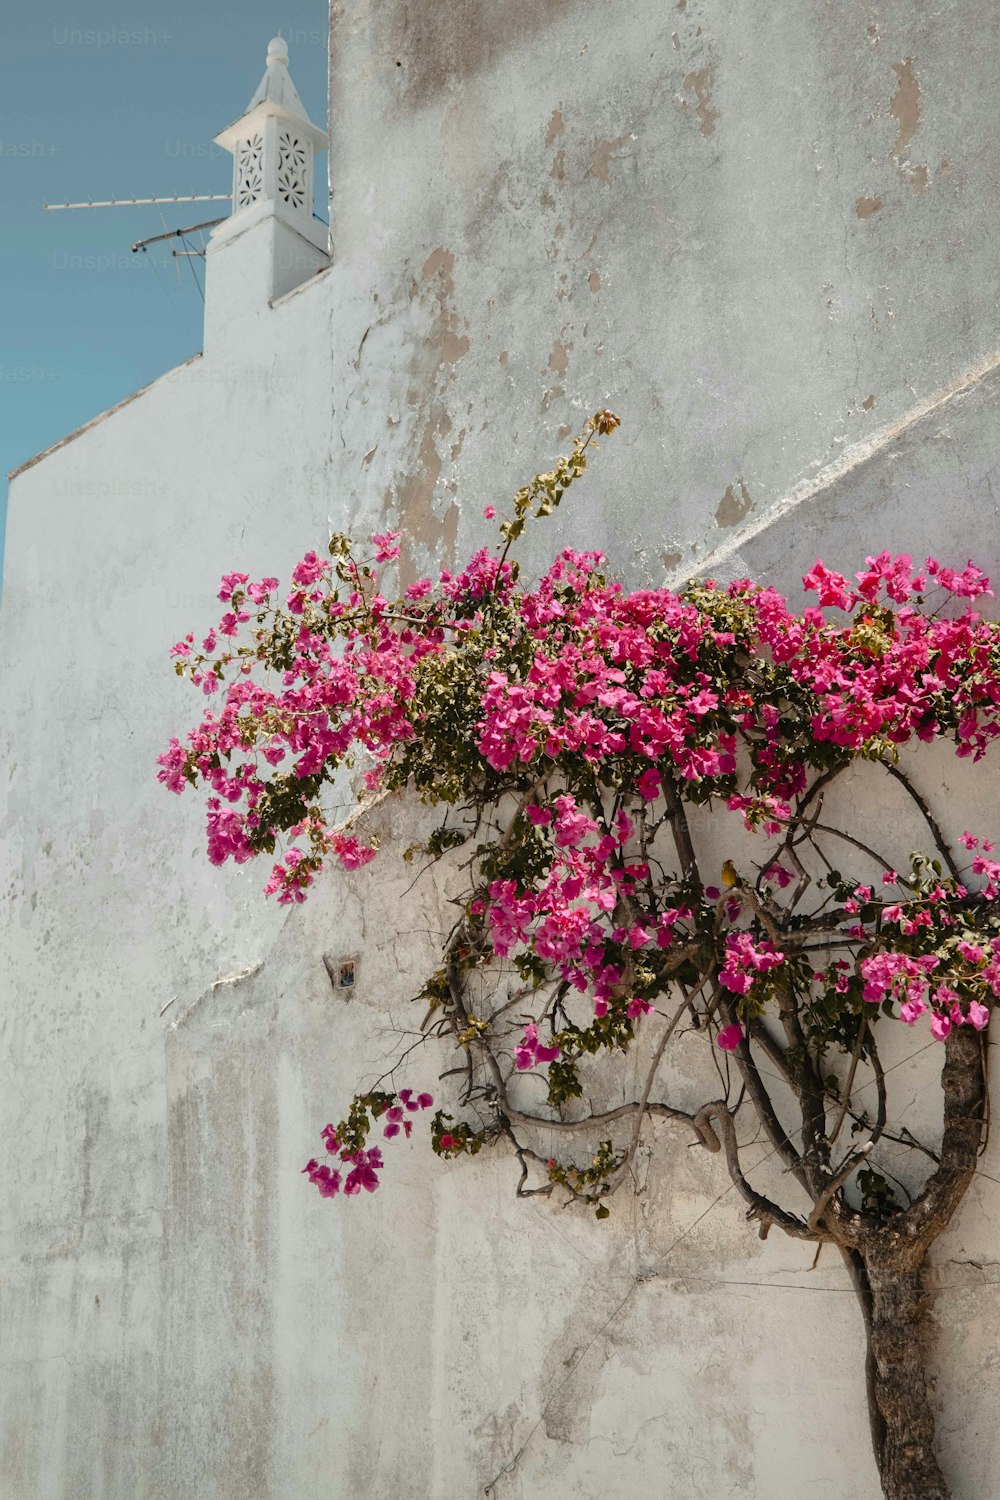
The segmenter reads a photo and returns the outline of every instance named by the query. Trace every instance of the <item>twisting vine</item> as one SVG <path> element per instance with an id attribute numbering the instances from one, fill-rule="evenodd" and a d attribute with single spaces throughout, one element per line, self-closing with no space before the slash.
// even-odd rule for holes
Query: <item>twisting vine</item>
<path id="1" fill-rule="evenodd" d="M 722 1160 L 762 1237 L 772 1229 L 841 1251 L 859 1293 L 868 1335 L 868 1385 L 875 1456 L 890 1500 L 949 1495 L 936 1460 L 919 1336 L 924 1256 L 957 1209 L 974 1173 L 987 1122 L 987 1031 L 1000 980 L 1000 865 L 982 834 L 962 833 L 963 865 L 909 767 L 920 745 L 945 738 L 977 762 L 1000 731 L 1000 629 L 971 607 L 990 585 L 972 563 L 960 570 L 881 553 L 850 582 L 818 562 L 803 581 L 819 602 L 797 614 L 775 590 L 747 581 L 628 591 L 606 576 L 600 554 L 565 549 L 538 582 L 522 584 L 511 551 L 529 519 L 549 515 L 586 467 L 588 449 L 619 424 L 611 412 L 596 413 L 567 456 L 516 494 L 496 551 L 478 550 L 460 574 L 421 579 L 392 600 L 381 593 L 379 571 L 398 557 L 400 533 L 375 535 L 367 558 L 342 534 L 298 564 L 283 602 L 275 579 L 226 574 L 220 594 L 227 611 L 198 648 L 192 634 L 173 648 L 177 670 L 222 704 L 160 758 L 160 780 L 177 792 L 188 783 L 208 788 L 208 853 L 215 864 L 283 851 L 265 889 L 282 903 L 301 901 L 328 857 L 353 870 L 375 856 L 359 816 L 333 827 L 322 797 L 352 771 L 372 794 L 410 789 L 447 812 L 426 843 L 403 858 L 452 859 L 465 884 L 440 966 L 422 986 L 423 1037 L 448 1040 L 463 1056 L 454 1115 L 438 1107 L 430 1123 L 433 1151 L 449 1160 L 506 1142 L 519 1163 L 518 1195 L 559 1193 L 608 1217 L 608 1198 L 630 1180 L 646 1120 L 675 1120 Z M 323 1132 L 328 1158 L 304 1169 L 325 1197 L 378 1188 L 382 1141 L 409 1132 L 432 1096 L 379 1085 L 356 1096 L 343 1120 Z M 943 1042 L 943 1135 L 937 1151 L 892 1120 L 881 1048 L 885 1029 L 903 1023 Z M 863 762 L 902 790 L 929 842 L 897 869 L 876 828 L 846 828 L 829 809 L 840 777 Z M 719 1096 L 685 1107 L 664 1097 L 663 1063 L 679 1036 L 703 1036 L 717 1065 Z M 767 1194 L 745 1164 L 742 1119 L 749 1117 L 785 1170 L 786 1202 Z M 627 1052 L 643 1060 L 635 1097 L 608 1109 L 588 1103 Z M 908 1188 L 895 1178 L 879 1148 L 888 1140 L 931 1164 Z"/>

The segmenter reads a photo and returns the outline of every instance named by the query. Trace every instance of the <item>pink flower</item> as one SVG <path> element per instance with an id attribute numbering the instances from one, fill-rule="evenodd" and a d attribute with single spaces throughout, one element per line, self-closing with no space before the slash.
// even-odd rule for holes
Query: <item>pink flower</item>
<path id="1" fill-rule="evenodd" d="M 959 842 L 969 851 L 978 848 L 979 844 L 979 839 L 971 834 L 970 832 L 966 831 L 959 836 Z"/>
<path id="2" fill-rule="evenodd" d="M 974 1000 L 969 1003 L 968 1010 L 968 1022 L 978 1030 L 984 1030 L 989 1023 L 990 1013 L 986 1006 Z"/>
<path id="3" fill-rule="evenodd" d="M 305 556 L 295 567 L 292 573 L 292 581 L 303 588 L 309 588 L 321 575 L 325 565 L 315 551 L 310 551 Z"/>
<path id="4" fill-rule="evenodd" d="M 716 1039 L 716 1045 L 724 1051 L 734 1051 L 744 1038 L 743 1026 L 738 1023 L 733 1023 L 719 1030 Z"/>
<path id="5" fill-rule="evenodd" d="M 247 583 L 249 575 L 233 572 L 223 576 L 218 594 L 218 598 L 223 602 L 228 602 L 231 598 L 234 591 L 238 586 Z"/>
<path id="6" fill-rule="evenodd" d="M 353 1164 L 353 1168 L 344 1183 L 343 1190 L 346 1196 L 356 1195 L 363 1187 L 369 1193 L 375 1192 L 380 1184 L 376 1174 L 384 1166 L 379 1148 L 373 1148 L 368 1150 L 362 1149 L 350 1154 L 342 1154 L 342 1159 Z"/>
<path id="7" fill-rule="evenodd" d="M 304 1174 L 308 1176 L 310 1182 L 316 1186 L 323 1197 L 334 1197 L 340 1189 L 341 1180 L 339 1171 L 333 1170 L 326 1164 L 318 1164 L 314 1158 L 307 1163 L 306 1167 L 302 1169 Z"/>
<path id="8" fill-rule="evenodd" d="M 655 768 L 649 768 L 638 778 L 636 786 L 643 800 L 652 801 L 659 795 L 661 788 L 661 779 L 660 774 Z"/>
<path id="9" fill-rule="evenodd" d="M 547 1047 L 538 1041 L 538 1028 L 536 1023 L 526 1023 L 523 1029 L 522 1041 L 515 1049 L 515 1062 L 518 1070 L 527 1070 L 539 1063 L 546 1063 L 552 1061 L 560 1055 L 560 1047 L 555 1044 Z"/>
<path id="10" fill-rule="evenodd" d="M 496 514 L 495 507 L 492 505 L 488 505 L 484 507 L 483 514 L 484 518 L 488 520 L 494 519 Z"/>
<path id="11" fill-rule="evenodd" d="M 384 534 L 372 534 L 371 540 L 375 547 L 375 557 L 377 562 L 385 562 L 392 561 L 398 558 L 400 554 L 399 540 L 402 535 L 402 531 L 390 531 Z"/>
<path id="12" fill-rule="evenodd" d="M 838 607 L 846 610 L 850 608 L 854 597 L 844 577 L 825 568 L 818 559 L 812 570 L 802 578 L 803 587 L 808 591 L 817 591 L 820 596 L 820 605 Z"/>
<path id="13" fill-rule="evenodd" d="M 948 1016 L 935 1013 L 931 1018 L 930 1027 L 932 1036 L 937 1040 L 941 1041 L 945 1040 L 951 1029 L 951 1022 Z"/>

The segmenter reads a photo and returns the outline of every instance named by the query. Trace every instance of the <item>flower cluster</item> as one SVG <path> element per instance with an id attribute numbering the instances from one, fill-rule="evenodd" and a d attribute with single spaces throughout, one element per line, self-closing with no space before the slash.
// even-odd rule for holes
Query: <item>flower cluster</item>
<path id="1" fill-rule="evenodd" d="M 400 557 L 400 532 L 375 533 L 365 553 L 340 534 L 296 563 L 284 598 L 277 578 L 227 572 L 218 595 L 226 610 L 198 647 L 193 632 L 172 647 L 173 666 L 211 701 L 183 744 L 175 738 L 159 758 L 158 777 L 170 791 L 206 790 L 208 858 L 216 864 L 276 855 L 265 891 L 283 903 L 300 903 L 328 859 L 356 872 L 376 856 L 376 844 L 329 820 L 323 793 L 346 772 L 359 773 L 368 792 L 413 787 L 423 799 L 474 812 L 467 828 L 445 822 L 424 848 L 432 859 L 463 842 L 485 810 L 505 809 L 506 831 L 477 845 L 463 907 L 470 937 L 456 961 L 468 967 L 506 964 L 536 990 L 551 983 L 554 993 L 512 1041 L 516 1073 L 547 1066 L 553 1104 L 580 1093 L 575 1065 L 583 1055 L 627 1047 L 637 1024 L 677 982 L 716 998 L 705 1012 L 720 1049 L 733 1051 L 776 995 L 801 1009 L 809 1040 L 843 1039 L 873 1005 L 911 1025 L 926 1012 L 935 1038 L 962 1024 L 983 1029 L 1000 989 L 1000 865 L 991 842 L 962 835 L 971 862 L 960 878 L 925 860 L 905 877 L 887 869 L 883 893 L 831 871 L 821 907 L 839 957 L 814 971 L 790 941 L 809 879 L 794 852 L 813 788 L 860 758 L 893 765 L 902 746 L 947 738 L 960 756 L 979 760 L 1000 733 L 1000 628 L 972 608 L 990 583 L 972 562 L 959 569 L 886 551 L 867 559 L 852 581 L 818 561 L 802 581 L 819 602 L 797 613 L 777 591 L 748 581 L 629 591 L 606 575 L 602 555 L 565 548 L 535 583 L 522 583 L 508 554 L 530 511 L 547 515 L 585 466 L 584 449 L 617 420 L 599 412 L 567 458 L 518 494 L 494 552 L 481 547 L 462 569 L 411 582 L 397 599 L 382 593 L 382 568 Z M 305 1172 L 324 1196 L 360 1191 L 375 1191 L 383 1158 L 366 1140 L 376 1118 L 386 1139 L 409 1134 L 412 1116 L 432 1101 L 406 1092 L 360 1096 L 327 1147 L 340 1166 L 310 1162 Z M 707 803 L 768 842 L 754 877 L 723 869 L 725 892 L 701 882 L 683 808 Z M 484 1134 L 435 1116 L 434 1147 L 445 1156 L 479 1148 Z M 472 1046 L 488 1034 L 491 1021 L 454 1013 L 457 1043 Z M 446 1012 L 450 989 L 437 980 L 425 994 Z"/>
<path id="2" fill-rule="evenodd" d="M 365 1142 L 375 1120 L 386 1119 L 383 1137 L 390 1140 L 401 1133 L 408 1139 L 412 1130 L 412 1123 L 408 1116 L 431 1107 L 434 1099 L 427 1093 L 414 1094 L 413 1089 L 405 1088 L 397 1094 L 375 1093 L 355 1097 L 348 1118 L 337 1125 L 329 1124 L 321 1131 L 328 1155 L 351 1168 L 343 1180 L 341 1170 L 311 1158 L 302 1171 L 323 1197 L 335 1197 L 342 1189 L 345 1196 L 356 1196 L 362 1189 L 373 1194 L 380 1185 L 379 1173 L 384 1165 L 380 1147 L 366 1147 Z"/>

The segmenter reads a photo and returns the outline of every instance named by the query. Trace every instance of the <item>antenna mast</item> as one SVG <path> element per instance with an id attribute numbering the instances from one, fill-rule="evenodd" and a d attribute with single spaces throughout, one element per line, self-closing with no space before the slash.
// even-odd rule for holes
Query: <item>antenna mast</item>
<path id="1" fill-rule="evenodd" d="M 121 199 L 72 203 L 73 202 L 50 204 L 43 201 L 43 209 L 50 211 L 65 209 L 100 208 L 112 206 L 130 206 L 189 202 L 230 201 L 231 193 L 225 194 L 178 196 Z"/>

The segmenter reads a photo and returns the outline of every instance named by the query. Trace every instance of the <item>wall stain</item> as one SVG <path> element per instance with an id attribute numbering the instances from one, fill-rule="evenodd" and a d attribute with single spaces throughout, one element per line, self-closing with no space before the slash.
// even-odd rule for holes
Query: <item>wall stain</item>
<path id="1" fill-rule="evenodd" d="M 609 164 L 613 153 L 619 150 L 630 138 L 627 134 L 616 138 L 599 141 L 594 148 L 591 157 L 591 174 L 606 184 L 609 180 Z"/>
<path id="2" fill-rule="evenodd" d="M 912 192 L 915 197 L 922 195 L 929 184 L 929 168 L 925 165 L 920 165 L 915 167 L 901 166 L 900 171 L 905 178 L 910 184 Z"/>
<path id="3" fill-rule="evenodd" d="M 429 343 L 440 351 L 442 363 L 454 364 L 466 354 L 470 346 L 468 336 L 458 334 L 459 320 L 457 314 L 449 304 L 454 293 L 453 273 L 455 260 L 454 254 L 444 247 L 438 247 L 429 255 L 422 268 L 422 277 L 425 284 L 436 283 L 435 292 L 440 306 L 436 325 L 429 334 Z"/>
<path id="4" fill-rule="evenodd" d="M 559 339 L 553 343 L 548 362 L 547 369 L 561 377 L 565 375 L 568 369 L 569 353 L 575 345 L 571 342 L 563 344 Z"/>
<path id="5" fill-rule="evenodd" d="M 660 552 L 660 559 L 666 572 L 672 572 L 680 563 L 682 559 L 682 553 L 678 551 L 667 551 L 665 550 Z"/>
<path id="6" fill-rule="evenodd" d="M 366 8 L 365 22 L 372 30 L 371 57 L 406 60 L 403 68 L 391 70 L 399 104 L 416 110 L 495 68 L 507 56 L 531 47 L 532 38 L 541 38 L 576 9 L 577 0 L 504 0 L 503 4 L 482 5 L 414 3 Z M 350 7 L 337 6 L 331 12 L 331 50 L 336 61 L 341 29 L 349 32 L 358 23 Z"/>
<path id="7" fill-rule="evenodd" d="M 920 123 L 920 85 L 914 73 L 913 58 L 891 65 L 898 80 L 897 90 L 890 103 L 890 113 L 897 123 L 898 131 L 896 143 L 891 155 L 893 160 L 899 160 L 910 143 Z"/>
<path id="8" fill-rule="evenodd" d="M 856 204 L 856 213 L 858 218 L 864 220 L 870 218 L 884 207 L 884 200 L 879 197 L 860 197 Z"/>
<path id="9" fill-rule="evenodd" d="M 601 289 L 602 281 L 599 271 L 595 270 L 591 271 L 588 277 L 588 284 L 591 292 L 596 294 Z"/>
<path id="10" fill-rule="evenodd" d="M 714 132 L 716 124 L 720 116 L 718 111 L 713 106 L 711 100 L 711 91 L 714 75 L 714 67 L 706 67 L 690 73 L 684 78 L 683 89 L 694 94 L 697 100 L 696 113 L 698 117 L 701 133 L 707 140 Z"/>
<path id="11" fill-rule="evenodd" d="M 552 146 L 557 138 L 565 133 L 565 124 L 563 116 L 560 110 L 556 109 L 552 115 L 547 128 L 545 139 L 545 146 Z"/>
<path id="12" fill-rule="evenodd" d="M 561 149 L 557 151 L 550 172 L 550 176 L 558 181 L 564 180 L 565 174 L 565 150 Z"/>
<path id="13" fill-rule="evenodd" d="M 752 499 L 742 479 L 737 479 L 739 493 L 738 497 L 732 484 L 727 486 L 722 499 L 715 513 L 716 526 L 722 528 L 734 526 L 748 514 L 753 504 Z"/>
<path id="14" fill-rule="evenodd" d="M 452 427 L 452 420 L 443 406 L 435 406 L 431 410 L 424 425 L 415 469 L 397 487 L 395 495 L 399 525 L 408 536 L 419 540 L 421 544 L 433 548 L 438 538 L 445 530 L 445 523 L 438 521 L 433 512 L 434 491 L 440 477 L 443 461 L 439 453 L 436 438 L 446 438 Z M 405 551 L 399 565 L 400 581 L 402 588 L 414 581 L 417 575 L 411 558 Z M 393 494 L 391 488 L 385 497 L 387 508 L 392 504 Z M 457 525 L 457 516 L 451 528 Z"/>
<path id="15" fill-rule="evenodd" d="M 869 411 L 873 409 L 877 403 L 875 394 L 871 394 L 862 402 L 862 406 L 865 411 Z"/>
<path id="16" fill-rule="evenodd" d="M 553 401 L 565 395 L 565 389 L 562 387 L 554 387 L 544 393 L 540 405 L 540 411 L 543 415 L 547 412 Z"/>

